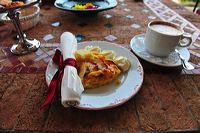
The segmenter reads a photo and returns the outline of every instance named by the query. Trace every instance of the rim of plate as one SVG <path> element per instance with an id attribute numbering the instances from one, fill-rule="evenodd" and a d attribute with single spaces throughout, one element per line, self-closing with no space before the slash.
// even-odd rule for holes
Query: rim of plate
<path id="1" fill-rule="evenodd" d="M 135 35 L 131 40 L 130 43 L 130 47 L 131 49 L 134 53 L 135 54 L 142 59 L 146 61 L 155 65 L 161 66 L 164 67 L 170 67 L 170 68 L 174 67 L 178 67 L 182 65 L 181 63 L 177 63 L 173 65 L 170 65 L 166 64 L 166 65 L 151 61 L 146 58 L 145 58 L 141 56 L 139 56 L 141 55 L 134 51 L 136 50 L 133 50 L 132 45 L 134 45 L 133 42 L 134 39 L 139 36 L 143 36 L 146 34 L 137 34 L 139 35 Z M 186 49 L 188 48 L 184 48 L 182 49 Z M 189 53 L 189 57 L 190 59 L 190 55 Z"/>
<path id="2" fill-rule="evenodd" d="M 93 107 L 92 108 L 86 107 L 74 106 L 75 108 L 83 110 L 101 110 L 110 109 L 121 105 L 127 102 L 128 101 L 140 91 L 138 90 L 140 90 L 144 80 L 144 71 L 142 66 L 140 62 L 136 56 L 131 52 L 127 49 L 122 46 L 121 46 L 118 44 L 105 41 L 83 41 L 85 42 L 81 42 L 77 44 L 80 45 L 85 44 L 93 42 L 94 44 L 94 42 L 101 43 L 106 43 L 111 45 L 115 45 L 113 46 L 118 47 L 130 53 L 130 55 L 134 57 L 136 60 L 141 69 L 141 80 L 140 85 L 139 83 L 135 89 L 137 90 L 131 94 L 130 95 L 129 97 L 124 100 L 121 101 L 115 104 L 106 106 L 104 107 L 97 108 Z M 46 76 L 47 71 L 45 71 L 45 78 L 47 86 L 48 86 L 48 82 Z M 51 61 L 50 59 L 49 63 Z"/>

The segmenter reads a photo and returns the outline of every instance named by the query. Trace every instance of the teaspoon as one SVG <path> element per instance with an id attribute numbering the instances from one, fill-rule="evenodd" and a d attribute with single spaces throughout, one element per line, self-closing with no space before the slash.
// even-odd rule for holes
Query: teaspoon
<path id="1" fill-rule="evenodd" d="M 181 60 L 182 65 L 185 70 L 193 70 L 194 68 L 194 66 L 189 63 L 180 53 L 176 48 L 175 51 L 178 55 Z"/>

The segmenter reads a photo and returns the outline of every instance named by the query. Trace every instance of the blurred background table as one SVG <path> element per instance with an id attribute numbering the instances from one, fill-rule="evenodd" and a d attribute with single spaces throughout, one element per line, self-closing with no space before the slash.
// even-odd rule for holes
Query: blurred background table
<path id="1" fill-rule="evenodd" d="M 109 41 L 120 44 L 129 49 L 129 43 L 132 37 L 138 34 L 145 33 L 148 22 L 155 20 L 161 20 L 142 2 L 135 2 L 132 0 L 119 0 L 118 6 L 111 10 L 98 13 L 96 16 L 78 16 L 72 13 L 60 10 L 51 5 L 42 4 L 40 15 L 40 22 L 33 28 L 25 32 L 28 36 L 36 38 L 40 40 L 42 44 L 41 48 L 37 52 L 22 56 L 15 56 L 9 52 L 9 48 L 16 38 L 16 32 L 12 33 L 1 41 L 0 49 L 0 132 L 9 132 L 20 131 L 24 132 L 39 131 L 43 132 L 47 131 L 52 132 L 132 132 L 155 131 L 172 131 L 195 130 L 200 129 L 200 69 L 198 68 L 192 71 L 186 71 L 179 68 L 164 68 L 152 65 L 142 60 L 140 60 L 144 68 L 145 73 L 143 85 L 139 93 L 126 103 L 118 107 L 111 109 L 99 111 L 86 111 L 73 108 L 64 108 L 58 99 L 54 99 L 53 103 L 39 112 L 36 111 L 47 95 L 47 87 L 44 75 L 46 66 L 59 42 L 60 36 L 63 32 L 68 31 L 76 35 L 78 41 L 91 41 L 96 40 Z M 168 0 L 162 0 L 163 3 L 192 23 L 198 28 L 200 28 L 200 17 L 180 6 Z M 194 46 L 190 48 L 191 56 L 190 62 L 199 67 L 200 57 L 200 40 L 197 40 Z M 59 22 L 60 26 L 51 26 L 55 22 Z"/>

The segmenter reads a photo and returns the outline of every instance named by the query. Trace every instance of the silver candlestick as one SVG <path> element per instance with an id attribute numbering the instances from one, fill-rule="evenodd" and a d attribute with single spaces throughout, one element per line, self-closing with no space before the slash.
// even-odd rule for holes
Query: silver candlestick
<path id="1" fill-rule="evenodd" d="M 17 55 L 21 55 L 36 51 L 40 46 L 40 42 L 38 40 L 29 38 L 25 35 L 22 29 L 21 24 L 19 18 L 20 11 L 19 13 L 19 11 L 23 9 L 33 5 L 39 2 L 39 0 L 35 0 L 34 2 L 27 4 L 23 5 L 23 6 L 11 8 L 5 9 L 6 8 L 0 9 L 0 12 L 7 12 L 8 14 L 7 16 L 11 19 L 13 24 L 14 24 L 14 28 L 15 27 L 18 34 L 18 39 L 16 43 L 14 44 L 13 45 L 10 50 L 11 50 L 12 53 Z"/>

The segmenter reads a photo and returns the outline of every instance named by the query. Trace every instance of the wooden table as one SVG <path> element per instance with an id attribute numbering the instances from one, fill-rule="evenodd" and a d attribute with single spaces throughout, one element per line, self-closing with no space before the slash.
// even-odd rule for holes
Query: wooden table
<path id="1" fill-rule="evenodd" d="M 76 35 L 82 35 L 82 41 L 86 41 L 101 40 L 106 41 L 105 36 L 112 35 L 117 38 L 113 42 L 128 48 L 130 40 L 133 36 L 145 32 L 147 24 L 156 15 L 147 8 L 144 3 L 131 0 L 125 1 L 120 1 L 117 8 L 99 13 L 97 16 L 77 16 L 72 13 L 60 10 L 51 5 L 44 5 L 41 9 L 41 20 L 37 26 L 27 31 L 27 35 L 39 39 L 42 43 L 42 47 L 38 52 L 18 57 L 14 56 L 8 52 L 8 49 L 14 41 L 15 33 L 13 33 L 1 42 L 0 67 L 1 71 L 0 76 L 0 132 L 28 131 L 71 132 L 122 132 L 165 131 L 194 130 L 200 129 L 200 69 L 195 69 L 195 71 L 186 71 L 179 68 L 164 68 L 155 66 L 140 59 L 145 72 L 143 85 L 139 93 L 126 103 L 118 107 L 111 109 L 99 111 L 86 111 L 73 108 L 64 108 L 58 99 L 54 99 L 52 103 L 39 112 L 36 111 L 47 95 L 47 86 L 45 80 L 44 73 L 47 63 L 50 58 L 52 47 L 58 44 L 60 35 L 65 31 L 69 31 Z M 182 7 L 168 0 L 162 0 L 166 5 L 200 28 L 200 17 L 188 11 Z M 190 61 L 197 65 L 200 61 L 200 58 L 192 54 Z M 44 42 L 43 37 L 48 34 L 52 34 L 54 39 Z M 50 24 L 57 21 L 61 22 L 61 26 L 55 28 Z M 136 29 L 129 27 L 133 24 L 137 24 L 142 27 Z M 126 18 L 127 14 L 135 17 L 133 18 Z M 197 46 L 194 51 L 200 52 L 200 50 Z M 157 16 L 155 19 L 159 19 Z"/>

